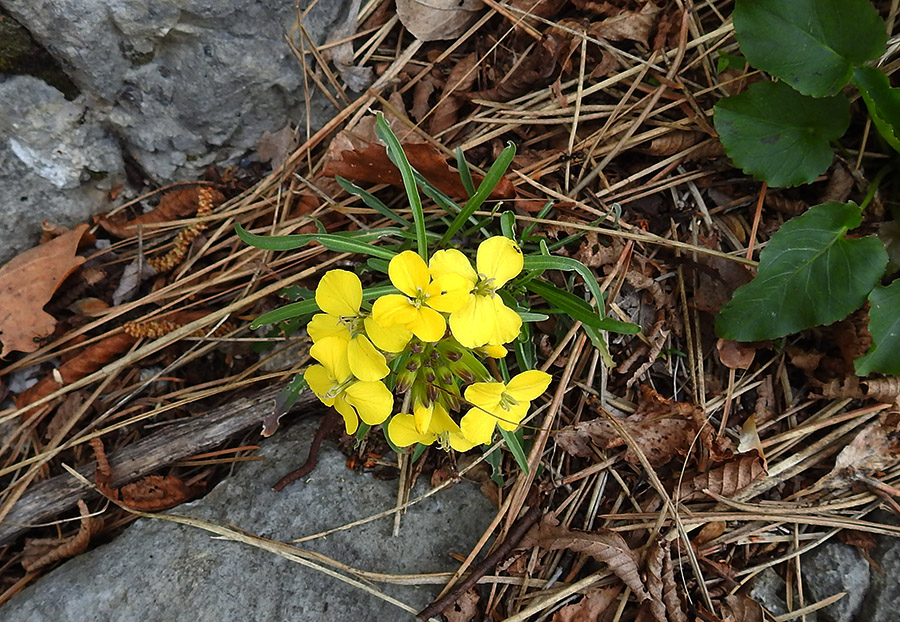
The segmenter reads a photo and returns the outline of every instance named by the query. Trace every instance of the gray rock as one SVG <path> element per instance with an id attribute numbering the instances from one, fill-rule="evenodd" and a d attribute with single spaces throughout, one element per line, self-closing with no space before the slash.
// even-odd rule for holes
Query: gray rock
<path id="1" fill-rule="evenodd" d="M 752 585 L 749 596 L 761 605 L 771 614 L 776 616 L 785 614 L 787 611 L 787 605 L 785 601 L 786 583 L 776 571 L 771 568 L 767 568 L 756 576 Z"/>
<path id="2" fill-rule="evenodd" d="M 89 218 L 92 214 L 108 209 L 107 191 L 124 177 L 122 156 L 117 142 L 86 107 L 83 98 L 67 102 L 62 93 L 37 78 L 18 76 L 0 79 L 0 219 L 0 263 L 4 263 L 17 253 L 33 246 L 39 237 L 41 219 L 45 219 L 70 227 Z"/>
<path id="3" fill-rule="evenodd" d="M 366 620 L 414 620 L 412 615 L 361 590 L 267 552 L 239 543 L 214 539 L 207 532 L 159 520 L 141 519 L 113 542 L 67 562 L 0 608 L 0 619 L 22 622 L 113 621 L 227 622 L 233 620 L 308 620 L 343 622 Z M 269 489 L 274 481 L 301 463 L 315 426 L 309 422 L 286 429 L 262 443 L 265 461 L 248 463 L 199 501 L 174 509 L 173 513 L 227 523 L 265 537 L 286 541 L 363 518 L 393 506 L 398 482 L 387 482 L 347 470 L 343 456 L 326 442 L 316 469 L 305 481 L 296 482 L 278 494 Z M 391 517 L 300 545 L 362 570 L 393 574 L 453 571 L 457 565 L 448 554 L 467 554 L 496 512 L 475 486 L 461 482 L 412 507 L 402 520 L 399 538 L 391 537 Z M 440 585 L 408 586 L 375 585 L 413 607 L 421 608 L 435 596 Z M 415 489 L 413 497 L 427 490 L 423 483 Z"/>
<path id="4" fill-rule="evenodd" d="M 321 95 L 305 103 L 302 70 L 285 40 L 296 22 L 295 3 L 281 0 L 258 0 L 252 3 L 223 0 L 162 0 L 155 2 L 109 0 L 102 2 L 57 2 L 49 0 L 0 0 L 0 5 L 29 30 L 36 40 L 47 48 L 86 96 L 95 99 L 95 107 L 122 139 L 128 151 L 156 183 L 195 177 L 212 162 L 229 163 L 254 147 L 264 131 L 280 130 L 288 122 L 301 123 L 309 104 L 313 128 L 322 126 L 334 112 Z M 321 43 L 346 10 L 346 0 L 330 0 L 317 3 L 303 22 L 315 42 Z"/>
<path id="5" fill-rule="evenodd" d="M 873 568 L 871 574 L 871 583 L 869 591 L 866 597 L 862 612 L 858 619 L 868 622 L 895 622 L 900 616 L 900 558 L 900 540 L 884 537 L 880 537 L 876 546 L 872 553 L 873 560 L 878 564 L 879 568 Z M 896 524 L 896 518 L 889 516 L 884 522 L 891 524 Z"/>
<path id="6" fill-rule="evenodd" d="M 802 557 L 803 576 L 806 588 L 807 599 L 810 603 L 819 601 L 840 592 L 848 594 L 836 602 L 818 611 L 818 618 L 826 622 L 853 622 L 860 610 L 869 588 L 869 564 L 853 547 L 837 542 L 827 542 Z"/>

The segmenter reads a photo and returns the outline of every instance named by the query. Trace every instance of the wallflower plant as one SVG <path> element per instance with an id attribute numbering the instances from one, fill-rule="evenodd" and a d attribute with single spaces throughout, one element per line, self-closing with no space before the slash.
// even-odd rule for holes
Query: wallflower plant
<path id="1" fill-rule="evenodd" d="M 306 329 L 312 343 L 309 354 L 316 362 L 284 390 L 269 421 L 276 421 L 306 387 L 343 417 L 346 431 L 359 437 L 379 423 L 394 449 L 416 445 L 415 458 L 430 444 L 462 452 L 493 442 L 496 428 L 521 468 L 527 469 L 522 425 L 531 407 L 551 385 L 552 377 L 538 367 L 530 323 L 558 315 L 558 330 L 567 332 L 577 320 L 595 345 L 606 352 L 603 331 L 636 333 L 638 326 L 605 317 L 603 293 L 589 269 L 575 259 L 552 256 L 545 242 L 528 236 L 530 228 L 517 238 L 513 211 L 499 214 L 500 234 L 489 234 L 497 222 L 496 211 L 486 214 L 478 212 L 510 164 L 516 150 L 510 142 L 476 189 L 463 154 L 457 150 L 457 166 L 470 199 L 461 207 L 416 172 L 381 113 L 375 126 L 390 158 L 402 174 L 413 222 L 393 211 L 372 194 L 340 177 L 338 183 L 375 211 L 400 225 L 360 231 L 267 237 L 253 234 L 236 224 L 238 235 L 247 243 L 267 250 L 288 251 L 315 241 L 333 251 L 370 256 L 356 271 L 330 270 L 322 274 L 312 298 L 300 300 L 257 318 L 253 327 L 308 318 Z M 582 286 L 560 287 L 542 277 L 547 270 L 573 272 L 582 277 Z M 426 216 L 419 189 L 438 206 Z M 429 254 L 429 241 L 438 246 Z"/>

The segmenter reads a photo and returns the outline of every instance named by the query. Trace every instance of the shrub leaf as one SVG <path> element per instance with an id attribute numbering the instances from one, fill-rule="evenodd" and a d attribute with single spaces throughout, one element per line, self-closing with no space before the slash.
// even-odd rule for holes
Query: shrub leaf
<path id="1" fill-rule="evenodd" d="M 877 286 L 869 295 L 870 308 L 869 313 L 869 330 L 873 338 L 874 343 L 867 353 L 855 361 L 855 370 L 858 375 L 863 376 L 876 372 L 893 375 L 900 375 L 900 327 L 900 278 L 887 287 Z"/>

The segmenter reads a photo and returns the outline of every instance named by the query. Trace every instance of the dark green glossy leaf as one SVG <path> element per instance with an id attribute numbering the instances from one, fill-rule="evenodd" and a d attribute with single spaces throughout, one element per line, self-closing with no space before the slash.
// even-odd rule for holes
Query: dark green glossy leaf
<path id="1" fill-rule="evenodd" d="M 844 235 L 861 222 L 861 211 L 856 205 L 831 202 L 810 208 L 806 213 L 787 222 L 772 237 L 761 253 L 758 274 L 751 282 L 739 288 L 731 300 L 720 310 L 715 326 L 720 337 L 741 341 L 752 341 L 778 338 L 813 326 L 829 324 L 845 317 L 863 304 L 867 295 L 882 276 L 888 258 L 880 242 L 876 237 L 849 238 Z"/>
<path id="2" fill-rule="evenodd" d="M 538 279 L 527 282 L 526 287 L 543 298 L 552 307 L 546 312 L 566 315 L 596 329 L 625 334 L 635 334 L 640 332 L 640 327 L 634 324 L 624 322 L 601 316 L 590 305 L 580 298 L 545 281 Z"/>
<path id="3" fill-rule="evenodd" d="M 362 199 L 365 204 L 382 215 L 412 230 L 414 225 L 391 209 L 379 199 L 364 189 L 350 181 L 340 176 L 335 176 L 335 180 L 345 191 Z"/>
<path id="4" fill-rule="evenodd" d="M 859 89 L 875 125 L 881 135 L 895 151 L 900 152 L 900 89 L 891 87 L 888 77 L 882 72 L 872 67 L 864 66 L 856 68 L 853 75 L 853 82 Z"/>
<path id="5" fill-rule="evenodd" d="M 868 298 L 870 303 L 868 328 L 873 338 L 873 344 L 867 353 L 855 361 L 855 370 L 858 375 L 863 376 L 875 372 L 892 375 L 900 375 L 900 278 L 886 287 L 878 286 L 871 291 Z"/>
<path id="6" fill-rule="evenodd" d="M 760 82 L 753 84 L 742 94 L 720 100 L 715 106 L 715 126 L 726 152 L 739 168 L 774 187 L 793 186 L 811 182 L 829 166 L 834 156 L 829 142 L 842 136 L 850 124 L 849 102 L 843 95 L 818 99 L 802 95 L 783 83 Z"/>
<path id="7" fill-rule="evenodd" d="M 786 82 L 804 94 L 816 97 L 836 94 L 849 81 L 854 67 L 879 56 L 884 50 L 887 39 L 885 27 L 874 6 L 867 0 L 737 0 L 733 16 L 735 30 L 741 49 L 751 64 Z"/>

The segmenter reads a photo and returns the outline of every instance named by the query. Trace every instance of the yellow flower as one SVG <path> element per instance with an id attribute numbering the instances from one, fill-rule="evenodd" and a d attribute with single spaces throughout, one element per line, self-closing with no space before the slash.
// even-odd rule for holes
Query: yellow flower
<path id="1" fill-rule="evenodd" d="M 458 274 L 447 274 L 433 280 L 423 259 L 414 251 L 404 251 L 390 260 L 388 272 L 391 283 L 403 293 L 386 295 L 376 300 L 373 306 L 373 318 L 381 325 L 388 328 L 399 325 L 404 327 L 422 341 L 435 342 L 442 338 L 446 329 L 445 319 L 439 312 L 454 312 L 464 304 L 467 296 L 467 281 Z"/>
<path id="2" fill-rule="evenodd" d="M 304 378 L 311 389 L 326 406 L 333 406 L 344 418 L 346 432 L 353 434 L 358 426 L 359 419 L 370 425 L 380 424 L 389 416 L 393 406 L 393 395 L 381 381 L 360 381 L 351 371 L 348 359 L 348 349 L 351 342 L 340 337 L 331 336 L 321 339 L 310 348 L 310 356 L 321 364 L 309 367 L 304 374 Z"/>
<path id="3" fill-rule="evenodd" d="M 419 443 L 430 446 L 437 439 L 444 450 L 451 448 L 464 453 L 476 445 L 464 437 L 459 426 L 452 419 L 445 408 L 439 404 L 435 404 L 429 427 L 426 432 L 422 433 L 417 430 L 413 415 L 405 414 L 399 414 L 394 416 L 388 425 L 388 436 L 394 444 L 403 447 Z"/>
<path id="4" fill-rule="evenodd" d="M 460 424 L 463 435 L 477 445 L 490 443 L 495 424 L 499 424 L 503 429 L 511 431 L 515 430 L 528 411 L 531 402 L 543 393 L 549 385 L 552 377 L 543 371 L 532 370 L 523 372 L 512 378 L 508 384 L 498 382 L 476 383 L 466 388 L 465 397 L 473 406 L 462 419 Z"/>
<path id="5" fill-rule="evenodd" d="M 457 250 L 437 251 L 432 258 L 430 267 L 432 275 L 437 279 L 449 274 L 458 274 L 467 280 L 469 295 L 464 306 L 450 314 L 450 327 L 453 335 L 460 344 L 468 348 L 478 348 L 486 345 L 495 346 L 510 342 L 518 336 L 522 322 L 521 317 L 505 305 L 496 291 L 520 273 L 524 265 L 522 251 L 514 241 L 502 236 L 494 236 L 484 241 L 479 245 L 476 255 L 477 272 L 473 270 L 467 258 Z"/>
<path id="6" fill-rule="evenodd" d="M 347 352 L 350 369 L 354 376 L 365 381 L 373 381 L 383 379 L 389 372 L 384 355 L 379 352 L 364 332 L 364 320 L 360 313 L 363 294 L 360 280 L 356 274 L 343 270 L 330 270 L 323 276 L 316 288 L 315 297 L 318 306 L 325 313 L 315 314 L 306 329 L 314 343 L 330 337 L 339 338 L 349 342 Z"/>

